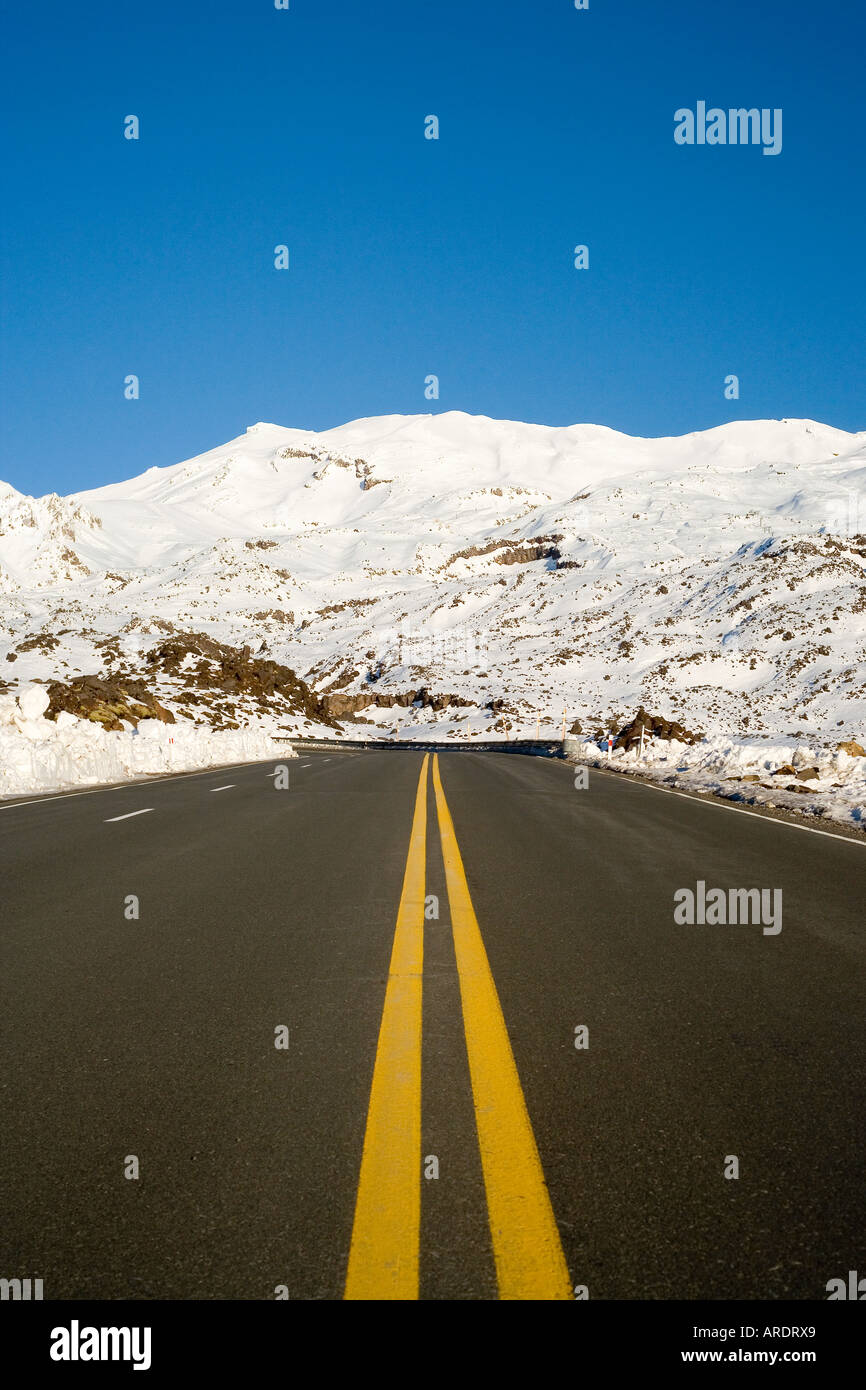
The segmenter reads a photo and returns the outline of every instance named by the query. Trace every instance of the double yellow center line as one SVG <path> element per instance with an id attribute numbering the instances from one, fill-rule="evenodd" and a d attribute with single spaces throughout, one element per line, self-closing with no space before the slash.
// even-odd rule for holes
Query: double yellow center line
<path id="1" fill-rule="evenodd" d="M 420 1223 L 422 982 L 426 855 L 427 777 L 429 754 L 425 755 L 419 781 L 373 1076 L 345 1292 L 345 1299 L 414 1299 L 418 1298 Z"/>
<path id="2" fill-rule="evenodd" d="M 423 940 L 425 892 L 428 753 L 421 770 L 374 1069 L 344 1298 L 356 1300 L 417 1299 L 419 1294 L 421 1186 L 421 1063 Z M 496 988 L 471 899 L 456 835 L 434 754 L 433 783 L 448 892 L 477 1131 L 500 1299 L 516 1300 L 571 1299 L 569 1275 Z"/>

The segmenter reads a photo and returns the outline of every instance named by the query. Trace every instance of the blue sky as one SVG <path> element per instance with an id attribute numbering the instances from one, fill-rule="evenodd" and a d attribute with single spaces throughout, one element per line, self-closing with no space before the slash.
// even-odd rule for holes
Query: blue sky
<path id="1" fill-rule="evenodd" d="M 866 428 L 864 274 L 866 90 L 866 8 L 860 0 L 594 1 L 582 12 L 569 0 L 293 0 L 287 12 L 267 0 L 140 0 L 137 4 L 44 2 L 6 8 L 0 92 L 5 137 L 0 477 L 32 494 L 96 486 L 206 450 L 260 419 L 319 430 L 362 415 L 454 410 L 554 424 L 592 421 L 637 434 L 677 434 L 739 418 L 810 416 L 850 430 Z M 678 147 L 673 138 L 675 109 L 697 104 L 783 109 L 783 151 L 775 158 L 754 147 Z M 140 117 L 140 140 L 123 139 L 125 115 Z M 573 247 L 590 246 L 589 270 L 574 269 Z M 274 269 L 274 246 L 290 247 L 290 269 Z M 424 140 L 426 115 L 439 116 L 440 140 Z M 723 397 L 728 373 L 740 377 L 740 400 Z M 124 377 L 139 376 L 140 399 L 124 399 Z M 440 399 L 424 400 L 427 375 L 439 376 Z"/>

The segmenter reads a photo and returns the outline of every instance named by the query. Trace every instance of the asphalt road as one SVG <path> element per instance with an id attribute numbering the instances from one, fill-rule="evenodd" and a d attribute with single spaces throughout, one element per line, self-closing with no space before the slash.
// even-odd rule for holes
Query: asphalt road
<path id="1" fill-rule="evenodd" d="M 290 1297 L 560 1298 L 585 1285 L 591 1299 L 826 1298 L 826 1281 L 866 1267 L 863 1147 L 866 847 L 596 773 L 580 791 L 566 765 L 540 758 L 461 752 L 439 754 L 440 794 L 420 753 L 339 751 L 292 760 L 287 790 L 260 764 L 0 808 L 0 861 L 3 870 L 0 1119 L 0 1277 L 43 1278 L 45 1298 L 272 1299 L 281 1285 Z M 673 894 L 700 881 L 710 887 L 783 889 L 782 931 L 769 936 L 759 924 L 678 925 Z M 577 1027 L 588 1028 L 588 1047 L 575 1047 Z"/>

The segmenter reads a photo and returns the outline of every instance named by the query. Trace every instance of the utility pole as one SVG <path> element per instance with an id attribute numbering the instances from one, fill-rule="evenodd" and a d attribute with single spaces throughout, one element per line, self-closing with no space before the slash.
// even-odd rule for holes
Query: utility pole
<path id="1" fill-rule="evenodd" d="M 566 730 L 567 710 L 564 706 L 562 715 L 561 738 L 564 744 Z"/>

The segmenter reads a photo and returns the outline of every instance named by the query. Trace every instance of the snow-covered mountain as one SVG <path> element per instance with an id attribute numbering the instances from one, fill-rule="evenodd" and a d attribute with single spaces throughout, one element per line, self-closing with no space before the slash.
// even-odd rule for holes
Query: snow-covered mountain
<path id="1" fill-rule="evenodd" d="M 592 733 L 633 714 L 639 704 L 678 719 L 690 729 L 736 736 L 832 740 L 862 735 L 866 721 L 866 431 L 853 435 L 809 420 L 743 421 L 676 438 L 642 440 L 591 424 L 557 428 L 450 413 L 363 419 L 320 434 L 259 423 L 228 443 L 185 462 L 74 496 L 31 499 L 0 485 L 0 672 L 8 683 L 123 670 L 152 675 L 157 695 L 171 704 L 178 678 L 146 658 L 166 636 L 196 633 L 290 666 L 328 700 L 325 707 L 353 730 L 466 734 L 557 732 L 563 715 Z M 234 709 L 235 718 L 261 720 L 267 712 Z M 212 713 L 186 706 L 192 720 Z"/>

